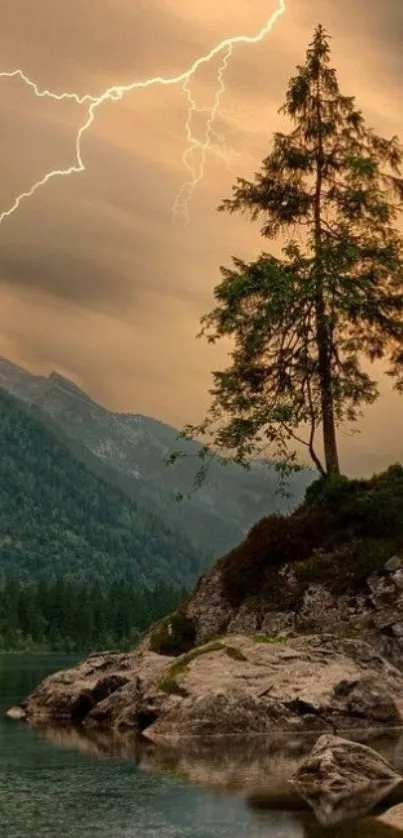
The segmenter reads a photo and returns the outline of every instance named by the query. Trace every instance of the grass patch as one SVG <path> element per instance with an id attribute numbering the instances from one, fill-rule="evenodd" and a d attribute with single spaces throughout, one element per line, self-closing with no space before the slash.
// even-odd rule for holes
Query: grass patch
<path id="1" fill-rule="evenodd" d="M 173 665 L 172 670 L 175 670 L 185 668 L 195 659 L 209 653 L 225 649 L 225 646 L 223 642 L 216 640 L 195 648 L 185 654 L 181 655 Z"/>
<path id="2" fill-rule="evenodd" d="M 285 643 L 287 638 L 282 636 L 278 635 L 273 636 L 265 634 L 254 634 L 251 639 L 256 643 L 263 644 L 275 645 L 276 644 Z"/>
<path id="3" fill-rule="evenodd" d="M 196 648 L 180 656 L 170 668 L 166 676 L 160 681 L 159 688 L 163 691 L 169 693 L 184 694 L 176 680 L 178 676 L 186 671 L 192 661 L 201 656 L 212 652 L 225 650 L 225 645 L 219 641 L 214 641 Z"/>
<path id="4" fill-rule="evenodd" d="M 187 695 L 186 691 L 178 684 L 175 678 L 169 675 L 162 680 L 159 685 L 160 689 L 169 694 L 173 694 L 183 696 Z"/>

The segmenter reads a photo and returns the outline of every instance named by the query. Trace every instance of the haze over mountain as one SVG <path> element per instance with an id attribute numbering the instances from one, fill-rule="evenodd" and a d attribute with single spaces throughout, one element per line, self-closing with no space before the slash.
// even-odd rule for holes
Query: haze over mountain
<path id="1" fill-rule="evenodd" d="M 152 510 L 172 526 L 179 527 L 205 553 L 207 562 L 238 543 L 253 523 L 274 510 L 283 510 L 296 505 L 313 476 L 312 472 L 303 472 L 292 478 L 290 485 L 290 499 L 285 499 L 276 494 L 277 476 L 264 462 L 255 461 L 249 472 L 230 462 L 223 468 L 218 461 L 212 461 L 206 482 L 187 500 L 177 503 L 176 494 L 188 494 L 199 463 L 197 456 L 200 446 L 197 442 L 177 441 L 179 431 L 155 419 L 139 415 L 114 412 L 98 404 L 69 380 L 54 372 L 48 377 L 33 375 L 4 358 L 0 358 L 0 387 L 27 404 L 36 407 L 36 416 L 55 430 L 59 429 L 77 456 L 143 506 Z M 165 465 L 166 456 L 178 447 L 189 455 L 170 468 Z"/>

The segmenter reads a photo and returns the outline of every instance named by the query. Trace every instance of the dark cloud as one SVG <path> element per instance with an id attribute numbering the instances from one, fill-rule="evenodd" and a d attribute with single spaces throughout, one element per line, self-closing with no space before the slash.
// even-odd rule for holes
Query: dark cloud
<path id="1" fill-rule="evenodd" d="M 401 111 L 403 3 L 398 0 L 289 0 L 288 14 L 260 45 L 235 49 L 226 77 L 225 118 L 216 125 L 219 132 L 229 132 L 227 162 L 208 154 L 204 178 L 195 190 L 188 227 L 172 224 L 172 206 L 179 189 L 188 177 L 181 158 L 186 147 L 186 96 L 179 87 L 154 87 L 102 106 L 82 146 L 86 172 L 53 180 L 0 226 L 0 352 L 40 373 L 57 368 L 111 407 L 150 413 L 177 424 L 200 419 L 208 403 L 209 371 L 225 363 L 227 347 L 212 348 L 195 341 L 200 316 L 212 306 L 212 290 L 219 277 L 219 265 L 229 264 L 233 253 L 251 259 L 262 247 L 258 228 L 243 218 L 218 215 L 215 208 L 230 191 L 236 174 L 249 177 L 256 171 L 280 122 L 277 112 L 294 66 L 302 61 L 315 25 L 321 20 L 333 36 L 333 54 L 344 92 L 356 95 L 370 123 L 379 131 L 403 135 L 403 117 Z M 157 75 L 178 73 L 229 33 L 256 33 L 278 0 L 163 0 L 105 0 L 102 4 L 89 0 L 15 0 L 0 7 L 0 71 L 21 67 L 42 86 L 86 92 L 100 91 L 114 84 Z M 52 168 L 65 167 L 74 161 L 76 131 L 85 118 L 85 107 L 36 99 L 20 81 L 0 79 L 0 212 L 10 206 L 16 196 Z M 384 398 L 367 414 L 360 438 L 343 439 L 344 459 L 354 471 L 370 470 L 403 456 L 400 430 L 401 402 L 387 390 Z M 192 85 L 200 108 L 213 104 L 216 65 L 204 68 Z M 388 412 L 388 439 L 380 432 Z"/>

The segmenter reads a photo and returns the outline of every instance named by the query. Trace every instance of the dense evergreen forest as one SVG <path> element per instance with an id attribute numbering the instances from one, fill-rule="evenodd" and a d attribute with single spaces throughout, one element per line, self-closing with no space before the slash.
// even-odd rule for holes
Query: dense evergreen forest
<path id="1" fill-rule="evenodd" d="M 107 590 L 96 583 L 86 588 L 60 578 L 48 582 L 44 580 L 36 583 L 25 584 L 11 577 L 0 588 L 0 651 L 45 651 L 86 652 L 109 648 L 130 648 L 134 646 L 140 635 L 152 623 L 176 608 L 183 596 L 182 592 L 160 584 L 155 590 L 139 589 L 124 582 L 114 582 Z"/>
<path id="2" fill-rule="evenodd" d="M 12 397 L 0 389 L 0 584 L 11 576 L 23 583 L 60 579 L 84 586 L 98 584 L 106 590 L 119 581 L 125 581 L 128 587 L 138 591 L 166 585 L 178 589 L 192 585 L 201 571 L 201 557 L 187 539 L 177 530 L 172 529 L 158 517 L 141 507 L 78 460 L 64 443 L 36 419 L 34 413 L 23 407 Z"/>
<path id="3" fill-rule="evenodd" d="M 137 504 L 75 457 L 60 435 L 56 435 L 39 421 L 34 411 L 22 406 L 0 388 L 0 650 L 54 650 L 83 652 L 100 648 L 133 646 L 140 634 L 153 622 L 173 610 L 200 572 L 200 556 L 186 538 Z"/>

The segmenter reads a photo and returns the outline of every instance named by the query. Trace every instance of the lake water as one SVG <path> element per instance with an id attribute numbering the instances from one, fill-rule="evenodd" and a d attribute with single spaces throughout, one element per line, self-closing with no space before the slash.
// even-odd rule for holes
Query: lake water
<path id="1" fill-rule="evenodd" d="M 112 741 L 104 735 L 89 740 L 77 733 L 51 731 L 46 735 L 4 717 L 5 710 L 17 702 L 47 674 L 72 664 L 74 659 L 58 655 L 34 656 L 0 655 L 0 838 L 126 838 L 293 838 L 329 836 L 329 830 L 302 826 L 289 812 L 259 813 L 248 808 L 239 792 L 246 787 L 250 787 L 267 772 L 288 774 L 291 764 L 290 757 L 268 756 L 262 761 L 242 746 L 220 755 L 205 752 L 197 756 L 189 754 L 176 759 L 174 755 L 159 756 L 150 745 L 141 751 L 127 737 Z M 373 823 L 352 832 L 351 828 L 337 833 L 338 838 L 391 838 L 396 833 Z M 384 744 L 389 756 L 400 763 L 400 748 L 395 739 Z"/>

